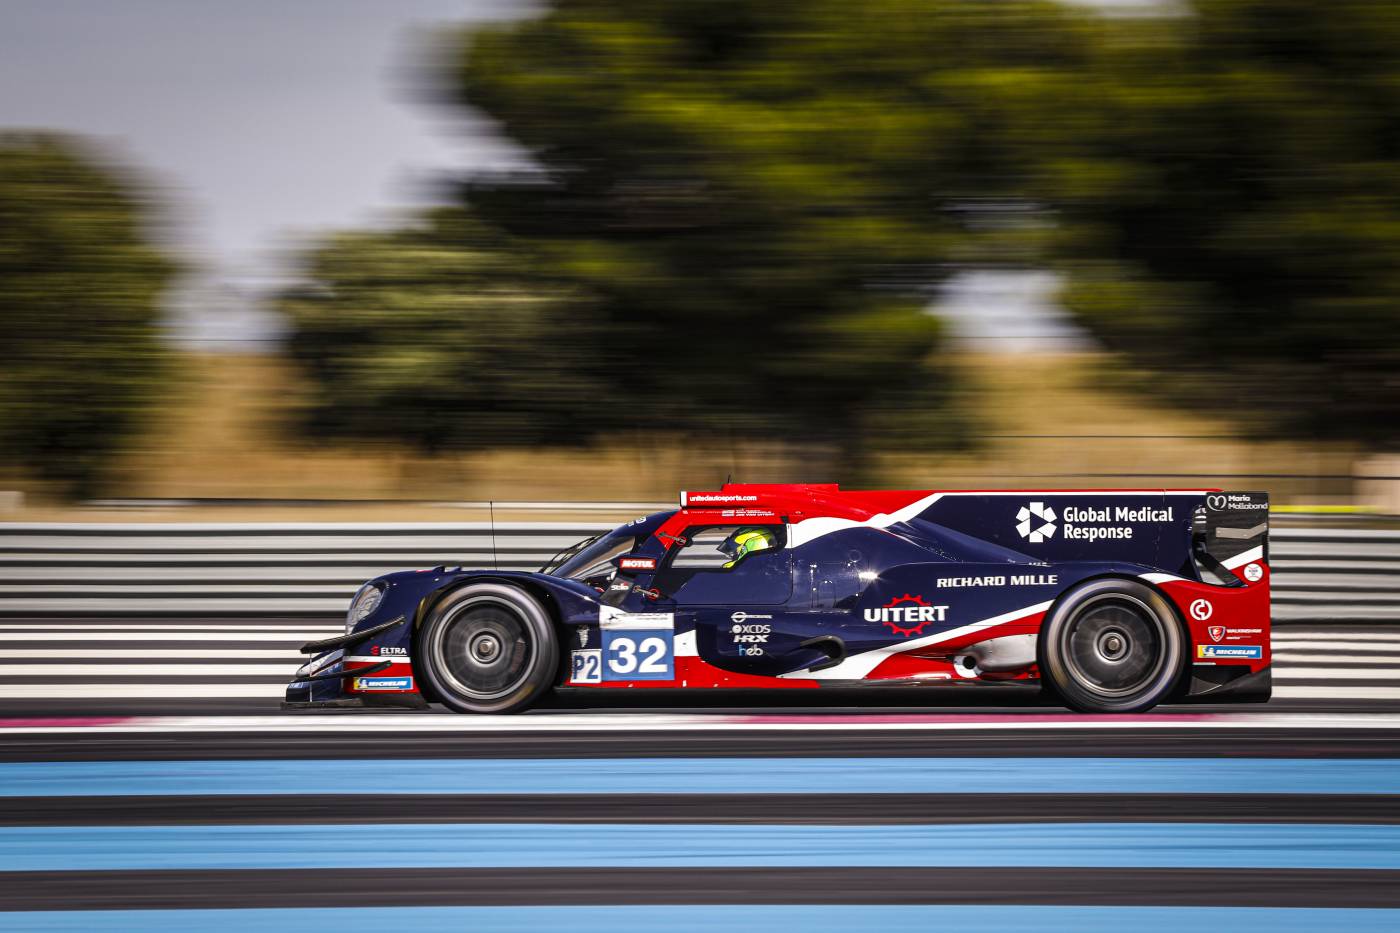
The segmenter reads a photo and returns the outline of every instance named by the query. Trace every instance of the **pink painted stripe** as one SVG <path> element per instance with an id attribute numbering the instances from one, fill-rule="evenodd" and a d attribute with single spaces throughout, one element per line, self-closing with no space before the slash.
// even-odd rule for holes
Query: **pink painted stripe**
<path id="1" fill-rule="evenodd" d="M 1198 714 L 1160 714 L 1156 715 L 1136 714 L 1104 715 L 1062 714 L 967 714 L 963 715 L 943 714 L 819 714 L 815 715 L 785 714 L 734 717 L 740 722 L 765 724 L 848 723 L 854 726 L 878 724 L 931 723 L 984 724 L 1018 723 L 1084 723 L 1107 722 L 1200 722 L 1219 718 L 1219 714 L 1202 713 Z"/>
<path id="2" fill-rule="evenodd" d="M 47 718 L 33 717 L 35 718 L 0 718 L 0 729 L 9 728 L 33 728 L 37 727 L 48 728 L 108 726 L 132 723 L 137 721 L 139 717 L 93 717 Z"/>

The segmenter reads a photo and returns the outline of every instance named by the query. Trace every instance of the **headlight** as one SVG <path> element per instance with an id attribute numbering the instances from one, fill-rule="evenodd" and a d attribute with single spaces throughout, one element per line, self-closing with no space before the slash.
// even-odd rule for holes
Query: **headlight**
<path id="1" fill-rule="evenodd" d="M 347 614 L 345 631 L 347 635 L 353 631 L 356 624 L 370 616 L 379 606 L 384 594 L 383 588 L 379 584 L 370 583 L 362 586 L 353 599 Z"/>

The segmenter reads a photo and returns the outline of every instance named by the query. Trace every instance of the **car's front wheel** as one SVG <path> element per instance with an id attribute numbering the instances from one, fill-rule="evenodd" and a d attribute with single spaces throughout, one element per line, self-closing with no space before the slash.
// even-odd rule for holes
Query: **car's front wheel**
<path id="1" fill-rule="evenodd" d="M 414 666 L 438 699 L 454 711 L 468 713 L 511 713 L 527 708 L 549 690 L 558 667 L 559 650 L 554 625 L 544 607 L 531 595 L 517 587 L 494 583 L 477 583 L 449 593 L 431 609 L 419 633 Z"/>
<path id="2" fill-rule="evenodd" d="M 1144 584 L 1124 579 L 1094 580 L 1071 591 L 1052 609 L 1042 626 L 1039 649 L 1041 673 L 1046 685 L 1070 708 L 1089 713 L 1125 713 L 1146 711 L 1170 695 L 1184 669 L 1185 636 L 1173 610 L 1162 595 Z"/>

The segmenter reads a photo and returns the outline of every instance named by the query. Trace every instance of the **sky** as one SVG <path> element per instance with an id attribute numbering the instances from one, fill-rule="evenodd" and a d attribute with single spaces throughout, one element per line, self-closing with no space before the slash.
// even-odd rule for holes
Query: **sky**
<path id="1" fill-rule="evenodd" d="M 288 259 L 321 230 L 391 222 L 397 214 L 425 203 L 437 177 L 524 165 L 526 157 L 481 116 L 423 100 L 415 73 L 431 60 L 433 35 L 446 26 L 529 15 L 534 6 L 520 0 L 0 0 L 0 128 L 57 129 L 95 137 L 114 158 L 137 169 L 164 196 L 172 243 L 197 271 L 173 302 L 172 331 L 181 343 L 230 348 L 275 340 L 281 323 L 258 306 L 257 295 L 290 271 Z M 952 287 L 954 324 L 974 337 L 1010 348 L 1017 334 L 1040 340 L 1062 340 L 1042 279 L 1009 280 L 984 276 Z M 999 313 L 984 321 L 975 309 L 990 300 L 999 304 Z"/>
<path id="2" fill-rule="evenodd" d="M 290 249 L 320 230 L 387 221 L 397 212 L 420 203 L 441 174 L 518 165 L 524 158 L 485 121 L 415 96 L 414 68 L 429 60 L 434 27 L 528 14 L 529 6 L 502 0 L 0 0 L 0 128 L 58 129 L 95 137 L 117 161 L 137 169 L 163 196 L 179 251 L 206 273 L 190 282 L 176 328 L 195 340 L 257 340 L 273 325 L 249 298 L 258 285 L 284 272 Z"/>

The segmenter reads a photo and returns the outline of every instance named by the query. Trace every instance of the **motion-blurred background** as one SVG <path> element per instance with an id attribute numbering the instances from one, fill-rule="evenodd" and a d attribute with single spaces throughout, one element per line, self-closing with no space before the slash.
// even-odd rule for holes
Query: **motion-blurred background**
<path id="1" fill-rule="evenodd" d="M 179 932 L 191 930 L 771 930 L 1059 930 L 1395 931 L 1400 925 L 1400 26 L 1393 0 L 0 0 L 0 800 L 0 930 Z M 783 712 L 612 690 L 598 714 L 564 707 L 506 721 L 423 712 L 284 713 L 278 708 L 307 643 L 340 634 L 355 589 L 384 571 L 441 564 L 531 569 L 562 547 L 731 476 L 741 482 L 840 482 L 848 488 L 1171 487 L 1269 491 L 1272 700 L 1266 708 L 1196 707 L 1137 719 L 1085 717 L 954 689 L 878 697 L 874 716 L 825 691 L 784 690 Z"/>
<path id="2" fill-rule="evenodd" d="M 1400 514 L 1400 136 L 1400 9 L 1374 0 L 1198 0 L 1192 3 L 1053 3 L 964 0 L 564 0 L 535 4 L 462 0 L 243 2 L 4 0 L 0 16 L 0 518 L 13 521 L 129 514 L 132 504 L 186 517 L 417 518 L 477 500 L 671 500 L 677 489 L 737 481 L 838 481 L 854 487 L 1213 485 L 1268 489 L 1282 506 Z"/>

